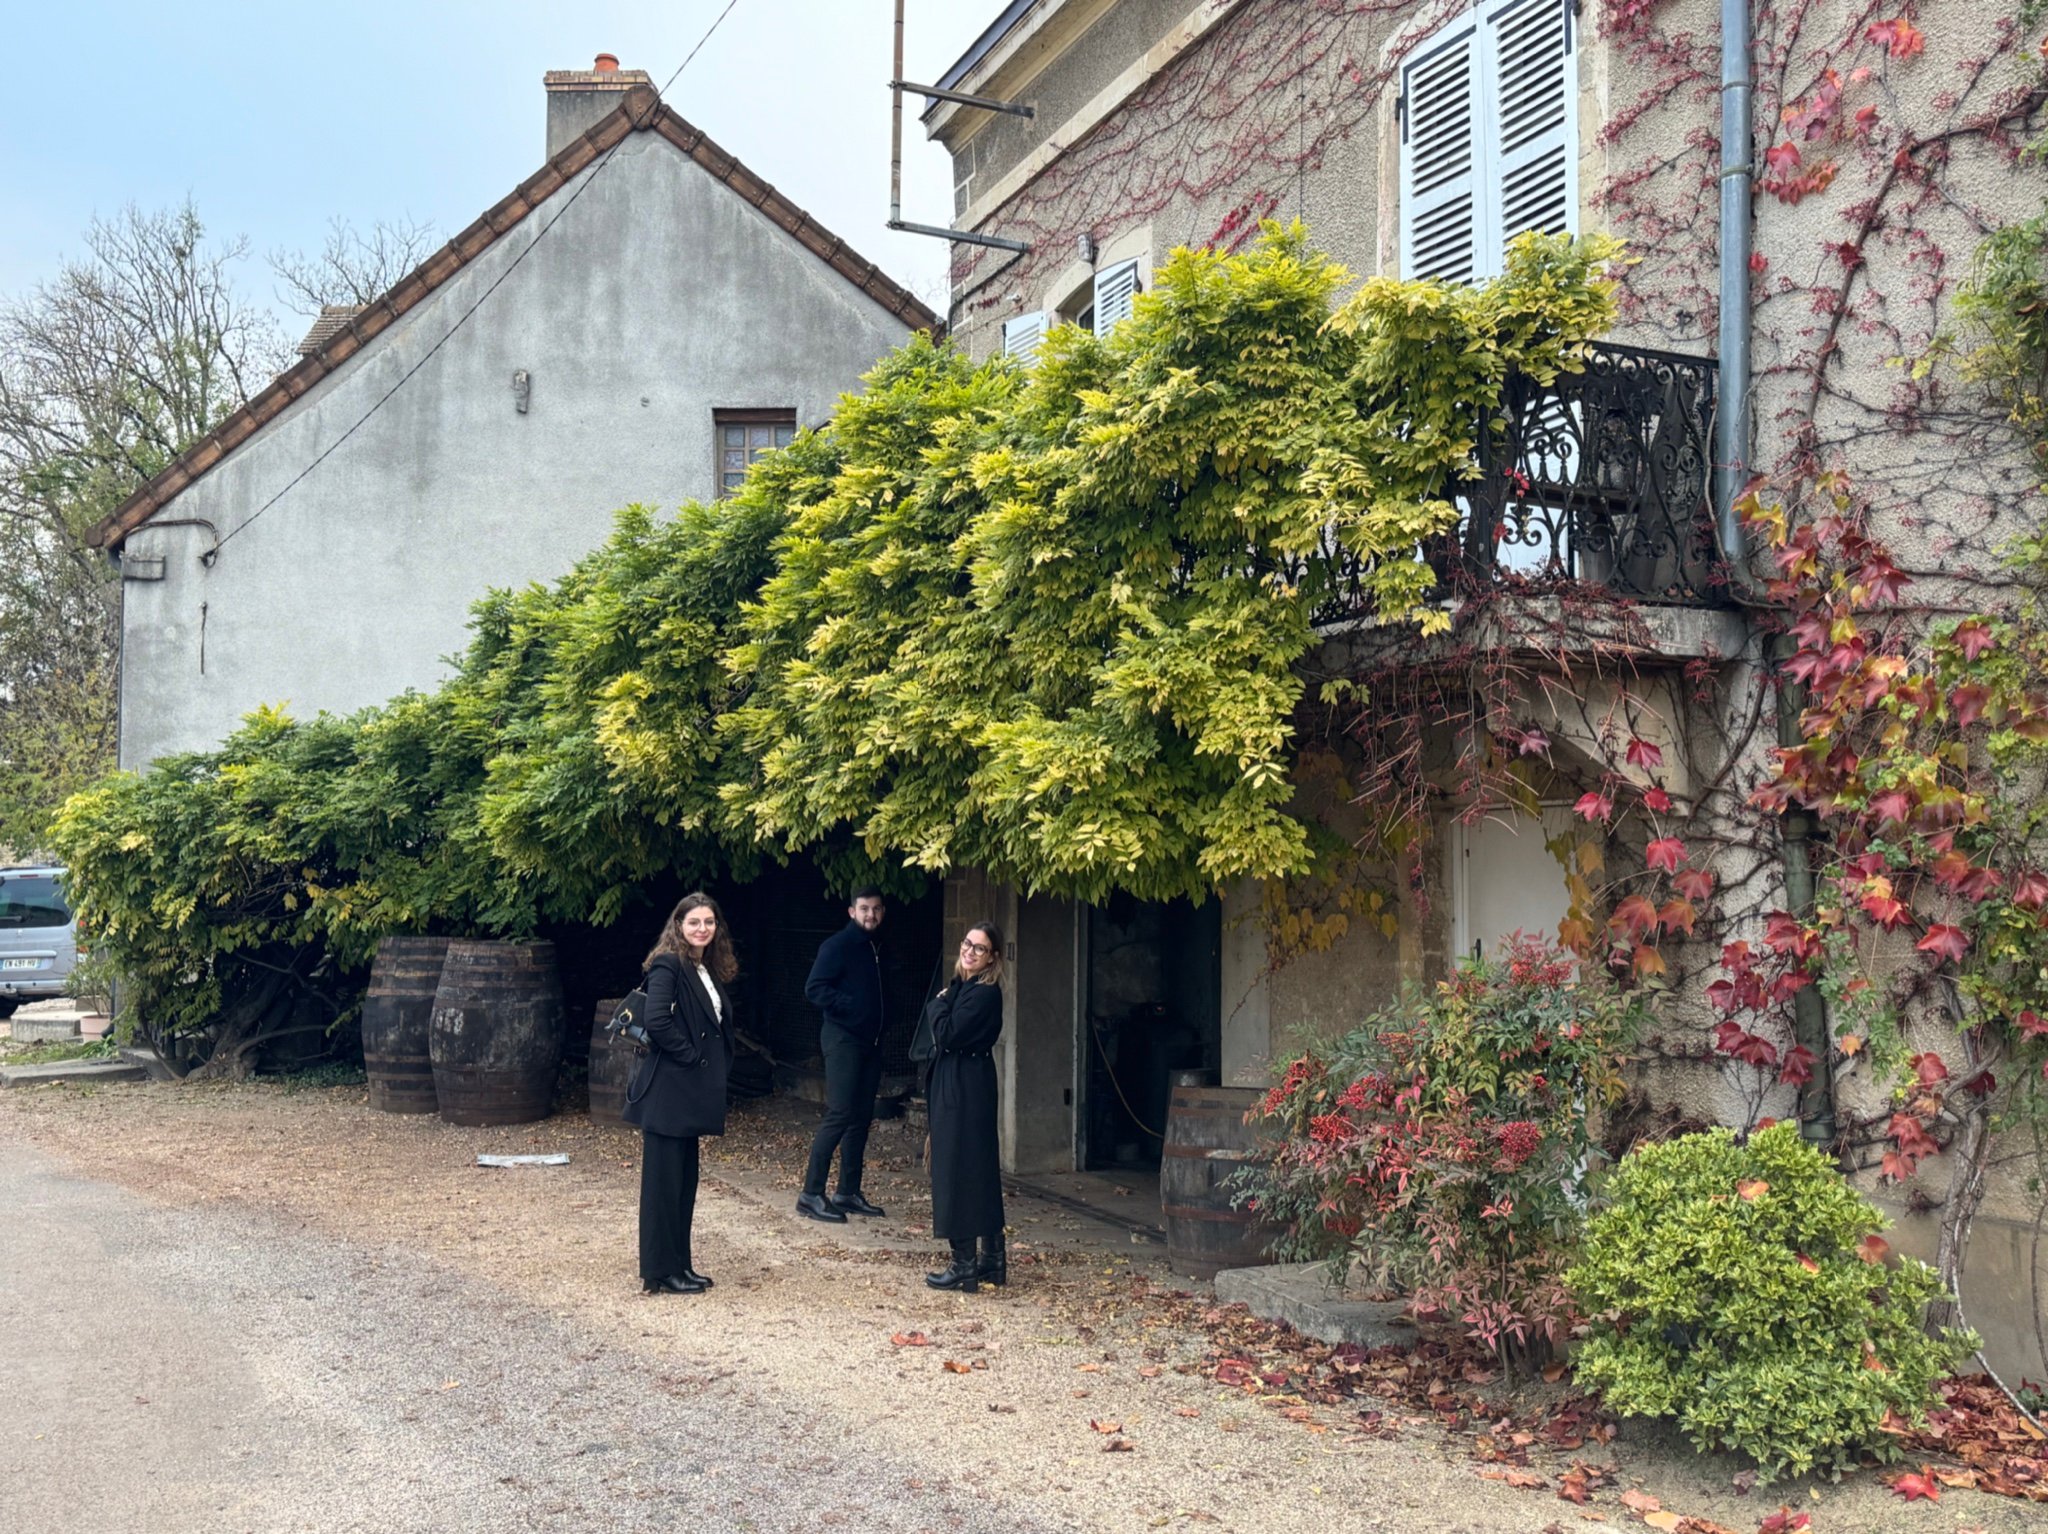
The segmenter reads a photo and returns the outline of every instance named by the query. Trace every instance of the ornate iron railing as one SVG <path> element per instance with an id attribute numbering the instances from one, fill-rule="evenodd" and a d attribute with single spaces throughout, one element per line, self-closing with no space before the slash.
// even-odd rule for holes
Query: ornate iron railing
<path id="1" fill-rule="evenodd" d="M 1454 492 L 1462 513 L 1457 527 L 1424 547 L 1448 597 L 1490 589 L 1546 590 L 1595 586 L 1640 601 L 1717 606 L 1728 592 L 1713 525 L 1711 451 L 1718 365 L 1711 359 L 1596 342 L 1579 373 L 1561 375 L 1547 387 L 1519 374 L 1508 379 L 1497 424 L 1480 434 L 1475 477 Z M 1327 546 L 1325 621 L 1360 616 L 1359 568 L 1334 546 Z"/>

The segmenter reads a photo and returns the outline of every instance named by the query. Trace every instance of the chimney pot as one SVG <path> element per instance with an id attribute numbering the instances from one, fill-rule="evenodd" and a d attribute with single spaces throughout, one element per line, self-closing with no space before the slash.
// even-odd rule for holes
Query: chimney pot
<path id="1" fill-rule="evenodd" d="M 617 72 L 620 67 L 619 59 L 614 54 L 607 52 L 602 52 L 596 55 L 594 66 L 594 73 L 610 73 Z"/>

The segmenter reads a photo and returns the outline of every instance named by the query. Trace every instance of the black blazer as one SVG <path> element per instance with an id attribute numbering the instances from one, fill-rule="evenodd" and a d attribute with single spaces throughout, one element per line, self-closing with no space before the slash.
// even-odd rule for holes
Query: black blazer
<path id="1" fill-rule="evenodd" d="M 733 1054 L 732 1030 L 733 1004 L 728 990 L 714 979 L 723 1009 L 723 1020 L 714 1013 L 697 973 L 672 956 L 662 955 L 651 965 L 643 982 L 648 998 L 646 1025 L 654 1046 L 639 1060 L 628 1085 L 624 1119 L 650 1133 L 681 1138 L 724 1133 L 728 1074 Z"/>

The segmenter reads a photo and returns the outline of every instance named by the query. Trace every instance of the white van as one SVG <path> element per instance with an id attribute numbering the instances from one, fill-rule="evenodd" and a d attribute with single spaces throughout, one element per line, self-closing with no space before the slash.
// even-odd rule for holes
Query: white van
<path id="1" fill-rule="evenodd" d="M 24 1003 L 62 996 L 76 962 L 75 921 L 62 892 L 63 868 L 36 866 L 0 868 L 0 1020 L 9 1017 Z"/>

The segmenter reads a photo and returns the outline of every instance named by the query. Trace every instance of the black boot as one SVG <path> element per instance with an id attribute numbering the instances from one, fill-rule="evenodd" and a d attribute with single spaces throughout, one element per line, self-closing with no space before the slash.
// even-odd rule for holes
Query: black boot
<path id="1" fill-rule="evenodd" d="M 954 1238 L 950 1240 L 951 1262 L 943 1271 L 926 1275 L 925 1281 L 931 1288 L 969 1293 L 977 1292 L 979 1285 L 975 1241 L 971 1238 Z"/>
<path id="2" fill-rule="evenodd" d="M 1007 1261 L 1005 1235 L 1000 1231 L 993 1235 L 981 1238 L 977 1277 L 980 1282 L 1000 1287 L 1007 1285 Z"/>

